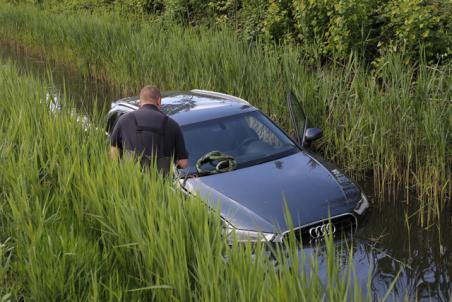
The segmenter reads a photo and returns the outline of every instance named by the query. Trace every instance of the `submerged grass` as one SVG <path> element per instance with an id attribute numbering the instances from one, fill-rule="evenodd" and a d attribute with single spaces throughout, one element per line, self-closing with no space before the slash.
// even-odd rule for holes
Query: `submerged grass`
<path id="1" fill-rule="evenodd" d="M 343 270 L 335 256 L 332 238 L 327 239 L 326 250 L 328 262 L 327 280 L 324 284 L 318 274 L 318 258 L 306 259 L 314 264 L 307 274 L 298 258 L 300 251 L 294 240 L 289 240 L 285 248 L 273 247 L 275 257 L 269 257 L 269 247 L 264 244 L 244 245 L 234 244 L 230 247 L 221 235 L 221 223 L 217 212 L 209 212 L 199 199 L 186 196 L 174 189 L 170 180 L 160 178 L 153 170 L 144 175 L 135 162 L 114 162 L 107 157 L 108 144 L 102 130 L 96 130 L 96 122 L 88 129 L 74 118 L 67 99 L 60 99 L 63 110 L 53 114 L 49 109 L 48 85 L 26 75 L 20 75 L 12 64 L 0 64 L 0 133 L 2 137 L 0 152 L 0 294 L 1 300 L 72 301 L 92 300 L 111 301 L 121 300 L 134 301 L 284 301 L 355 300 L 370 299 L 362 294 L 359 284 L 354 284 L 351 265 Z"/>
<path id="2" fill-rule="evenodd" d="M 452 93 L 451 66 L 429 66 L 422 63 L 417 66 L 408 66 L 403 63 L 403 56 L 387 56 L 379 68 L 370 72 L 351 54 L 349 62 L 315 66 L 304 64 L 303 49 L 293 46 L 282 46 L 259 43 L 249 45 L 227 29 L 214 30 L 198 27 L 185 29 L 178 26 L 169 26 L 147 19 L 128 19 L 109 12 L 86 13 L 82 11 L 53 13 L 31 6 L 0 4 L 0 39 L 17 43 L 58 62 L 73 65 L 86 75 L 92 75 L 122 89 L 125 95 L 134 94 L 144 83 L 155 83 L 167 90 L 178 90 L 200 88 L 225 92 L 242 97 L 260 108 L 286 128 L 290 128 L 286 104 L 286 92 L 293 89 L 301 100 L 312 125 L 323 128 L 326 137 L 317 145 L 326 157 L 357 178 L 372 175 L 378 192 L 384 195 L 386 190 L 416 192 L 419 200 L 407 200 L 419 204 L 419 219 L 423 225 L 430 225 L 445 207 L 452 187 L 450 173 L 452 158 L 450 151 L 451 107 Z"/>

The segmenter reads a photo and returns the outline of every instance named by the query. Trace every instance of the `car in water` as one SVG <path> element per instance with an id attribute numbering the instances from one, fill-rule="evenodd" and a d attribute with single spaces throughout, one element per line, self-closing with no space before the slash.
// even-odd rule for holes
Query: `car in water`
<path id="1" fill-rule="evenodd" d="M 179 176 L 178 186 L 187 194 L 198 195 L 210 209 L 219 209 L 226 236 L 242 241 L 258 241 L 281 242 L 292 232 L 303 240 L 315 240 L 345 230 L 355 230 L 369 207 L 369 203 L 365 195 L 357 185 L 336 167 L 309 150 L 310 143 L 322 136 L 322 130 L 317 128 L 308 128 L 307 120 L 301 105 L 292 92 L 288 94 L 287 103 L 290 121 L 295 134 L 291 137 L 262 112 L 241 98 L 221 93 L 202 90 L 193 90 L 182 92 L 170 92 L 162 93 L 161 111 L 173 118 L 181 127 L 189 157 L 188 168 L 174 172 Z M 107 133 L 110 133 L 121 115 L 139 109 L 138 97 L 128 97 L 112 103 L 111 108 L 107 115 Z"/>

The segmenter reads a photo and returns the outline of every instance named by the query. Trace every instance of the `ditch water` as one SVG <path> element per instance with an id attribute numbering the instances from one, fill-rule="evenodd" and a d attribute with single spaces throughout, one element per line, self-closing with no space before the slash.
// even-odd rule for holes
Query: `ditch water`
<path id="1" fill-rule="evenodd" d="M 366 219 L 365 223 L 360 226 L 351 243 L 353 253 L 351 258 L 356 272 L 356 276 L 364 292 L 370 282 L 372 300 L 379 300 L 384 296 L 389 288 L 393 289 L 388 301 L 416 300 L 423 301 L 452 301 L 452 215 L 452 211 L 448 210 L 443 215 L 439 223 L 422 228 L 418 225 L 416 213 L 417 209 L 408 205 L 404 194 L 394 194 L 389 197 L 376 197 L 371 180 L 361 184 L 372 203 L 372 208 Z M 55 64 L 40 57 L 30 55 L 26 50 L 0 42 L 0 61 L 10 60 L 25 72 L 29 72 L 38 77 L 46 79 L 51 75 L 55 91 L 65 91 L 74 101 L 76 105 L 82 112 L 94 104 L 101 106 L 106 106 L 112 101 L 125 96 L 121 92 L 93 79 L 81 76 L 77 70 Z M 319 263 L 321 278 L 326 280 L 326 259 L 321 248 L 304 248 L 303 253 L 307 256 L 315 253 L 319 255 Z M 345 264 L 349 261 L 349 250 L 338 254 Z M 409 200 L 413 201 L 416 196 L 411 196 Z"/>

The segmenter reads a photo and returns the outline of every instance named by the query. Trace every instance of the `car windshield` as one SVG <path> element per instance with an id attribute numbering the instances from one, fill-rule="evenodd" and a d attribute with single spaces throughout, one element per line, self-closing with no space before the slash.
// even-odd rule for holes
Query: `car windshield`
<path id="1" fill-rule="evenodd" d="M 190 173 L 196 173 L 196 161 L 208 152 L 215 151 L 220 151 L 233 157 L 237 163 L 237 169 L 276 159 L 293 154 L 299 150 L 292 141 L 277 127 L 266 117 L 258 111 L 251 112 L 192 124 L 182 127 L 186 147 L 189 154 L 189 167 L 183 171 Z"/>

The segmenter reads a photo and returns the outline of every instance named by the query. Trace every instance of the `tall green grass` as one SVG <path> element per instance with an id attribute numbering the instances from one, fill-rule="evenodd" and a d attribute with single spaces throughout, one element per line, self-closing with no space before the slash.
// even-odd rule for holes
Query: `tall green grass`
<path id="1" fill-rule="evenodd" d="M 450 171 L 452 164 L 450 131 L 452 119 L 450 102 L 452 98 L 451 66 L 404 65 L 403 54 L 385 56 L 378 70 L 370 71 L 362 65 L 360 59 L 352 55 L 346 64 L 334 62 L 327 66 L 319 64 L 313 66 L 305 63 L 302 49 L 295 46 L 272 45 L 257 42 L 251 46 L 226 29 L 185 28 L 161 24 L 151 19 L 128 19 L 109 12 L 61 12 L 57 14 L 29 6 L 0 4 L 0 38 L 5 42 L 16 43 L 57 62 L 74 66 L 86 75 L 92 75 L 122 89 L 124 95 L 133 94 L 145 83 L 154 83 L 167 90 L 178 90 L 200 88 L 225 92 L 242 97 L 260 108 L 286 128 L 290 128 L 286 104 L 286 93 L 292 89 L 300 97 L 311 124 L 324 129 L 325 137 L 317 146 L 326 158 L 336 163 L 354 177 L 373 176 L 377 191 L 383 195 L 387 191 L 417 193 L 418 198 L 407 200 L 419 204 L 419 219 L 423 225 L 430 225 L 444 208 L 452 187 Z"/>
<path id="2" fill-rule="evenodd" d="M 12 64 L 0 64 L 0 133 L 2 137 L 0 151 L 0 296 L 1 300 L 68 301 L 98 300 L 103 301 L 278 301 L 361 300 L 366 298 L 354 280 L 352 266 L 341 267 L 335 256 L 335 247 L 330 237 L 325 246 L 328 262 L 327 284 L 323 284 L 318 274 L 317 258 L 305 259 L 313 263 L 313 269 L 307 274 L 303 269 L 296 241 L 292 237 L 284 249 L 263 244 L 251 245 L 228 244 L 221 234 L 221 223 L 217 212 L 209 212 L 198 198 L 191 198 L 176 190 L 169 179 L 162 179 L 152 170 L 143 175 L 138 163 L 113 161 L 107 156 L 108 144 L 101 124 L 95 121 L 89 129 L 75 120 L 67 98 L 61 97 L 62 111 L 57 113 L 49 111 L 49 85 L 18 72 Z M 274 256 L 268 257 L 272 248 Z"/>

